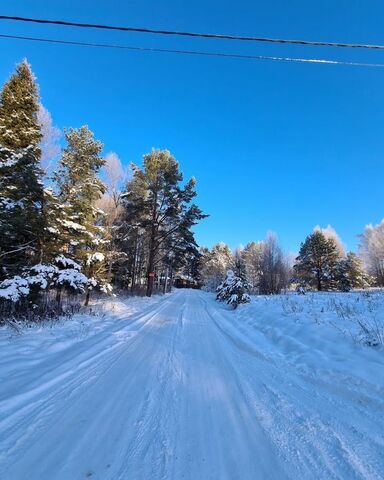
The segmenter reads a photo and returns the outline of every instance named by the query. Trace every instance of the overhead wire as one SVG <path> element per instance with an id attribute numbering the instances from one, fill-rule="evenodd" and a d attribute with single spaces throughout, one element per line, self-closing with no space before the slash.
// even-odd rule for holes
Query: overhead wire
<path id="1" fill-rule="evenodd" d="M 324 64 L 331 65 L 339 65 L 361 67 L 384 68 L 384 63 L 374 63 L 354 62 L 337 60 L 314 58 L 307 58 L 280 56 L 276 56 L 243 54 L 216 52 L 211 52 L 196 50 L 188 50 L 172 49 L 152 47 L 144 47 L 115 44 L 96 43 L 65 40 L 15 35 L 0 34 L 0 39 L 12 39 L 30 41 L 43 43 L 58 44 L 98 48 L 117 49 L 141 52 L 147 52 L 170 53 L 182 55 L 204 56 L 209 57 L 227 58 L 248 60 L 292 62 L 299 63 Z"/>
<path id="2" fill-rule="evenodd" d="M 315 46 L 345 48 L 384 50 L 384 45 L 376 44 L 353 43 L 322 41 L 315 41 L 299 39 L 288 39 L 274 38 L 255 36 L 247 36 L 224 34 L 205 33 L 197 32 L 157 29 L 153 29 L 141 27 L 117 26 L 102 24 L 86 23 L 62 20 L 55 20 L 25 17 L 16 16 L 0 15 L 0 21 L 10 21 L 30 23 L 44 24 L 73 27 L 109 30 L 171 36 L 180 36 L 210 39 L 225 40 L 230 40 L 252 42 L 257 42 L 300 45 Z"/>

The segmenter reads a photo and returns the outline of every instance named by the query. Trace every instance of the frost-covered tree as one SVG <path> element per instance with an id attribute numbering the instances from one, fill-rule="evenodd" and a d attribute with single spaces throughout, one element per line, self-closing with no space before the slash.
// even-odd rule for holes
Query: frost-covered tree
<path id="1" fill-rule="evenodd" d="M 49 290 L 56 289 L 56 296 L 57 306 L 60 307 L 61 297 L 62 290 L 65 290 L 71 293 L 83 293 L 89 284 L 90 279 L 81 272 L 81 267 L 74 261 L 59 254 L 52 263 L 48 264 L 41 263 L 28 268 L 24 268 L 21 274 L 6 279 L 0 282 L 0 307 L 7 303 L 10 311 L 24 313 L 33 303 L 35 314 L 39 312 L 39 306 L 41 313 L 46 314 L 44 303 L 47 303 Z"/>
<path id="2" fill-rule="evenodd" d="M 112 152 L 105 156 L 105 163 L 101 170 L 101 177 L 106 188 L 106 190 L 99 200 L 96 201 L 96 206 L 104 213 L 102 225 L 107 229 L 110 240 L 108 247 L 108 273 L 109 277 L 118 276 L 119 272 L 119 265 L 124 264 L 126 257 L 126 253 L 121 251 L 122 243 L 119 238 L 121 224 L 124 210 L 122 204 L 122 191 L 123 185 L 128 177 L 128 173 L 124 168 L 117 154 Z"/>
<path id="3" fill-rule="evenodd" d="M 42 137 L 37 116 L 39 105 L 39 93 L 35 78 L 28 63 L 25 61 L 17 66 L 16 71 L 5 84 L 0 95 L 0 225 L 1 229 L 0 242 L 0 276 L 16 275 L 25 266 L 38 262 L 42 254 L 42 233 L 45 229 L 42 208 L 44 193 L 39 158 L 40 154 L 39 143 Z"/>
<path id="4" fill-rule="evenodd" d="M 348 252 L 345 258 L 339 259 L 336 269 L 336 278 L 338 289 L 345 291 L 349 291 L 356 288 L 358 289 L 365 288 L 369 287 L 369 277 L 364 269 L 363 264 L 361 260 L 356 254 L 352 252 Z"/>
<path id="5" fill-rule="evenodd" d="M 118 155 L 114 152 L 110 152 L 105 157 L 105 162 L 101 170 L 101 174 L 106 190 L 104 194 L 98 203 L 103 209 L 108 217 L 110 217 L 109 222 L 111 225 L 119 213 L 119 207 L 121 207 L 122 195 L 122 190 L 129 177 L 129 171 L 123 167 L 122 163 Z"/>
<path id="6" fill-rule="evenodd" d="M 377 225 L 373 225 L 371 224 L 366 226 L 364 232 L 360 236 L 359 252 L 369 275 L 373 277 L 375 284 L 382 287 L 384 286 L 384 219 Z"/>
<path id="7" fill-rule="evenodd" d="M 23 266 L 38 262 L 41 254 L 41 240 L 44 227 L 44 221 L 42 213 L 43 187 L 40 179 L 42 174 L 32 148 L 21 149 L 16 152 L 0 146 L 0 226 L 1 230 L 0 241 L 0 254 L 1 276 L 13 275 L 19 273 Z"/>
<path id="8" fill-rule="evenodd" d="M 14 151 L 27 148 L 32 150 L 38 163 L 40 156 L 40 151 L 39 144 L 42 138 L 42 133 L 38 118 L 39 104 L 39 89 L 30 66 L 26 60 L 17 65 L 16 71 L 5 84 L 0 95 L 0 145 Z"/>
<path id="9" fill-rule="evenodd" d="M 217 292 L 216 299 L 220 301 L 224 301 L 229 304 L 233 306 L 235 310 L 239 304 L 248 303 L 250 302 L 250 297 L 248 293 L 249 285 L 247 281 L 238 276 L 230 269 L 226 274 L 224 281 L 218 286 L 216 290 Z"/>
<path id="10" fill-rule="evenodd" d="M 47 180 L 49 180 L 50 175 L 54 169 L 57 161 L 61 152 L 61 148 L 60 141 L 62 134 L 61 130 L 55 126 L 54 126 L 50 112 L 40 103 L 37 117 L 42 136 L 40 142 L 39 147 L 41 151 L 41 166 L 45 174 Z"/>
<path id="11" fill-rule="evenodd" d="M 94 135 L 86 125 L 78 129 L 69 129 L 65 134 L 67 145 L 59 162 L 59 168 L 55 176 L 59 189 L 59 198 L 62 206 L 65 211 L 65 217 L 62 221 L 62 226 L 68 231 L 69 243 L 66 247 L 67 252 L 82 268 L 84 273 L 90 278 L 95 280 L 95 284 L 104 285 L 107 281 L 105 258 L 105 253 L 108 242 L 106 229 L 102 224 L 101 218 L 103 214 L 95 205 L 105 191 L 105 187 L 97 175 L 104 162 L 101 153 L 103 147 L 101 143 L 94 139 Z M 95 286 L 91 283 L 88 287 L 86 300 L 88 304 L 90 290 Z"/>
<path id="12" fill-rule="evenodd" d="M 261 270 L 261 264 L 263 248 L 263 242 L 250 242 L 244 247 L 243 254 L 243 261 L 244 261 L 246 277 L 249 281 L 252 286 L 252 291 L 258 291 L 258 287 L 260 282 Z"/>
<path id="13" fill-rule="evenodd" d="M 220 242 L 212 247 L 211 249 L 202 249 L 201 252 L 203 256 L 201 260 L 201 275 L 204 286 L 211 291 L 215 291 L 218 286 L 224 279 L 228 270 L 234 269 L 234 257 L 229 247 L 224 242 Z"/>
<path id="14" fill-rule="evenodd" d="M 73 232 L 71 228 L 71 214 L 69 210 L 68 205 L 63 203 L 57 191 L 50 187 L 44 188 L 44 199 L 42 208 L 45 226 L 42 236 L 43 240 L 42 253 L 41 261 L 45 263 L 52 262 L 58 255 L 67 253 L 69 251 L 73 237 Z"/>
<path id="15" fill-rule="evenodd" d="M 299 280 L 318 290 L 332 290 L 337 288 L 337 266 L 340 259 L 340 254 L 336 244 L 332 238 L 327 239 L 321 231 L 317 230 L 309 235 L 301 246 L 294 268 Z"/>
<path id="16" fill-rule="evenodd" d="M 244 254 L 244 247 L 240 244 L 235 250 L 233 254 L 234 264 L 234 271 L 236 275 L 237 276 L 245 280 L 247 277 L 246 272 L 246 268 Z"/>
<path id="17" fill-rule="evenodd" d="M 289 280 L 289 268 L 287 259 L 278 243 L 277 237 L 273 234 L 269 234 L 266 239 L 262 243 L 260 266 L 260 273 L 258 285 L 260 294 L 277 294 L 287 287 Z"/>
<path id="18" fill-rule="evenodd" d="M 346 253 L 344 245 L 340 237 L 334 228 L 330 225 L 329 224 L 326 228 L 322 228 L 319 226 L 314 227 L 314 232 L 319 231 L 323 234 L 326 239 L 332 239 L 335 245 L 338 252 L 339 257 L 345 257 Z"/>

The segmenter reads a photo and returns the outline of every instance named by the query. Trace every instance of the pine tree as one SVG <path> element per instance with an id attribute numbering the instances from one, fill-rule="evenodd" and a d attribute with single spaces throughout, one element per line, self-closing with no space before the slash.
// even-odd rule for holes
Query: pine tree
<path id="1" fill-rule="evenodd" d="M 100 142 L 94 139 L 94 135 L 86 125 L 78 129 L 69 129 L 65 134 L 67 145 L 59 162 L 59 169 L 55 176 L 59 189 L 59 199 L 65 211 L 65 218 L 61 219 L 61 224 L 66 230 L 69 242 L 65 247 L 67 254 L 81 265 L 83 271 L 91 280 L 87 291 L 86 304 L 88 303 L 90 290 L 97 285 L 105 285 L 107 281 L 107 275 L 105 259 L 106 246 L 108 243 L 107 232 L 100 219 L 102 212 L 94 206 L 96 202 L 104 192 L 105 188 L 101 180 L 97 177 L 97 173 L 104 163 L 101 153 L 103 146 Z"/>
<path id="2" fill-rule="evenodd" d="M 53 188 L 49 187 L 44 189 L 43 215 L 45 224 L 45 228 L 43 234 L 43 246 L 42 261 L 46 263 L 54 262 L 54 259 L 59 255 L 64 254 L 67 252 L 72 239 L 71 230 L 67 225 L 71 225 L 69 213 L 68 205 L 63 204 L 57 192 Z"/>
<path id="3" fill-rule="evenodd" d="M 181 184 L 183 177 L 179 169 L 179 164 L 167 150 L 154 150 L 149 154 L 145 155 L 143 169 L 133 165 L 134 174 L 132 179 L 127 186 L 127 190 L 123 195 L 124 201 L 126 233 L 145 241 L 141 245 L 145 250 L 147 282 L 146 296 L 151 296 L 153 291 L 156 272 L 160 265 L 166 263 L 173 263 L 179 260 L 181 255 L 192 249 L 197 247 L 191 228 L 201 219 L 205 216 L 198 207 L 191 202 L 195 195 L 195 179 L 189 180 L 183 188 Z"/>
<path id="4" fill-rule="evenodd" d="M 250 297 L 247 292 L 249 289 L 249 285 L 247 281 L 235 275 L 233 271 L 229 270 L 226 274 L 226 278 L 217 288 L 217 292 L 216 299 L 220 301 L 224 301 L 233 306 L 235 310 L 239 304 L 246 303 L 250 303 Z"/>
<path id="5" fill-rule="evenodd" d="M 40 154 L 39 144 L 42 138 L 41 130 L 38 119 L 39 103 L 39 90 L 30 66 L 26 60 L 16 66 L 16 71 L 5 84 L 1 93 L 0 100 L 0 145 L 14 151 L 18 151 L 20 149 L 31 148 L 38 162 Z"/>
<path id="6" fill-rule="evenodd" d="M 22 149 L 17 153 L 0 146 L 0 224 L 2 233 L 0 237 L 0 251 L 3 275 L 12 275 L 19 273 L 22 266 L 32 264 L 39 260 L 41 233 L 44 226 L 42 211 L 43 187 L 39 178 L 41 174 L 35 155 L 31 149 Z"/>
<path id="7" fill-rule="evenodd" d="M 30 265 L 40 261 L 42 253 L 42 233 L 45 227 L 42 206 L 44 199 L 44 192 L 42 182 L 43 173 L 40 167 L 39 158 L 40 154 L 39 143 L 42 137 L 37 116 L 39 108 L 39 100 L 38 87 L 28 62 L 24 61 L 17 66 L 15 74 L 5 83 L 0 96 L 0 224 L 2 231 L 0 242 L 0 259 L 1 269 L 0 276 L 6 276 L 19 274 L 24 266 Z"/>
<path id="8" fill-rule="evenodd" d="M 349 252 L 345 258 L 340 260 L 337 265 L 337 280 L 338 288 L 343 291 L 349 291 L 352 289 L 368 288 L 369 284 L 369 278 L 363 267 L 362 261 L 360 259 L 355 253 Z"/>
<path id="9" fill-rule="evenodd" d="M 331 290 L 337 288 L 337 266 L 340 256 L 336 244 L 332 238 L 327 239 L 321 231 L 315 230 L 312 234 L 307 237 L 304 243 L 302 243 L 294 268 L 299 280 L 310 285 L 318 290 Z"/>
<path id="10" fill-rule="evenodd" d="M 243 247 L 240 247 L 236 248 L 233 255 L 234 261 L 234 269 L 236 276 L 241 277 L 239 278 L 245 279 L 246 277 L 246 269 L 244 252 L 244 248 Z"/>

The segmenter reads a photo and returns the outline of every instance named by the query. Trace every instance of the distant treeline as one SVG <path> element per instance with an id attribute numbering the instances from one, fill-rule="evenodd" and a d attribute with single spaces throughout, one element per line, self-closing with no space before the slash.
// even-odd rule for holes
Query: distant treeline
<path id="1" fill-rule="evenodd" d="M 112 153 L 103 157 L 103 144 L 95 138 L 88 126 L 65 129 L 62 148 L 59 130 L 53 126 L 50 114 L 41 104 L 38 85 L 28 62 L 22 61 L 0 92 L 0 307 L 3 315 L 18 314 L 33 310 L 38 315 L 44 315 L 48 310 L 56 314 L 61 308 L 63 296 L 83 294 L 87 305 L 92 291 L 112 292 L 112 288 L 144 292 L 150 296 L 155 289 L 166 290 L 176 272 L 195 262 L 200 254 L 191 228 L 206 215 L 192 202 L 196 194 L 194 177 L 185 183 L 178 163 L 168 150 L 154 150 L 144 156 L 143 167 L 133 165 L 124 170 L 117 155 Z"/>

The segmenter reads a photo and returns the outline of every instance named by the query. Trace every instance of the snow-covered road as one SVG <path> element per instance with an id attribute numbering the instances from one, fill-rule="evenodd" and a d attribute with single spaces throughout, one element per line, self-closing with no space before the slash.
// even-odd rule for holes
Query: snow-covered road
<path id="1" fill-rule="evenodd" d="M 215 302 L 212 296 L 200 291 L 180 290 L 148 306 L 139 313 L 115 323 L 69 348 L 49 356 L 50 362 L 39 361 L 29 366 L 28 373 L 17 367 L 3 383 L 7 388 L 0 391 L 0 479 L 5 480 L 72 480 L 82 479 L 125 480 L 189 479 L 193 480 L 304 479 L 384 479 L 384 411 L 383 392 L 356 378 L 332 372 L 323 378 L 291 362 L 289 356 L 278 350 L 276 342 L 251 323 L 234 321 L 234 312 Z"/>

